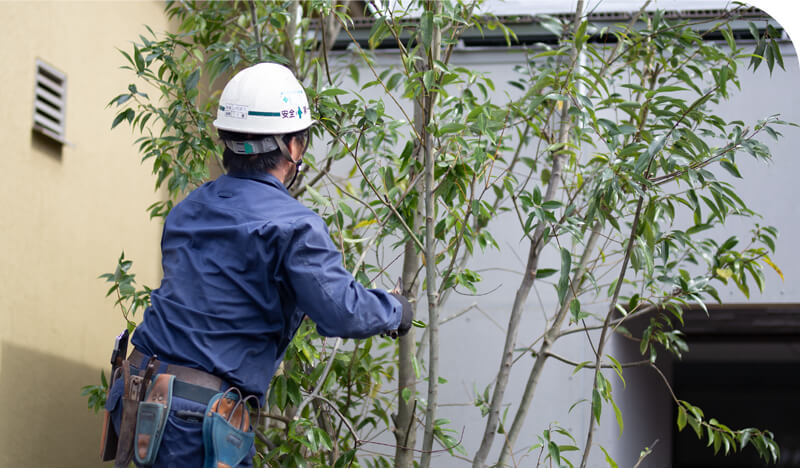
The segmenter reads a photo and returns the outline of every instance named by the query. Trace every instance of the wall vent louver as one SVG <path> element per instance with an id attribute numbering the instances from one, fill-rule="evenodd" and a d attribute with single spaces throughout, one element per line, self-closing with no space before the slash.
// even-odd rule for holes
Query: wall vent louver
<path id="1" fill-rule="evenodd" d="M 66 102 L 66 91 L 67 79 L 64 73 L 38 59 L 36 63 L 35 90 L 33 120 L 33 129 L 38 132 L 63 144 L 66 143 L 65 134 Z"/>

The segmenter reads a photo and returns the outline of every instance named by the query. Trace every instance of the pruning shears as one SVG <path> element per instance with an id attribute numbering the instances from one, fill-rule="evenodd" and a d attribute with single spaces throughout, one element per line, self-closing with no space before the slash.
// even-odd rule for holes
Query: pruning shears
<path id="1" fill-rule="evenodd" d="M 401 275 L 398 279 L 395 285 L 395 288 L 388 293 L 400 294 L 404 293 L 403 292 L 403 281 Z M 381 337 L 389 336 L 393 339 L 397 339 L 399 336 L 397 329 L 386 331 L 380 334 Z"/>

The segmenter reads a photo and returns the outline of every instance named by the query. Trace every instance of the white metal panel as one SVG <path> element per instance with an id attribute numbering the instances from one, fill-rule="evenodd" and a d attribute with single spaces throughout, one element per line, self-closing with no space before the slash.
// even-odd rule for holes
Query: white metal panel
<path id="1" fill-rule="evenodd" d="M 544 14 L 573 13 L 577 4 L 577 0 L 487 0 L 480 8 L 481 12 L 499 15 Z M 693 10 L 716 9 L 730 9 L 736 7 L 731 0 L 653 0 L 647 8 L 649 10 Z M 645 2 L 644 0 L 585 0 L 585 11 L 594 13 L 615 12 L 630 12 L 639 10 Z M 392 9 L 406 9 L 410 2 L 406 0 L 390 0 L 389 4 Z"/>
<path id="2" fill-rule="evenodd" d="M 577 0 L 489 0 L 481 10 L 499 15 L 571 13 L 577 5 Z M 653 0 L 647 8 L 649 10 L 679 10 L 718 9 L 732 8 L 732 2 L 727 0 Z M 607 12 L 629 12 L 639 10 L 645 2 L 641 0 L 586 0 L 584 8 L 586 12 L 600 13 Z"/>

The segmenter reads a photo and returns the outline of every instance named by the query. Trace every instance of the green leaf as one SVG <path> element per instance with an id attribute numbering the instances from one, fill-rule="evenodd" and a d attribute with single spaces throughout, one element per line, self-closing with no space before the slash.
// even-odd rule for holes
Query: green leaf
<path id="1" fill-rule="evenodd" d="M 383 16 L 378 16 L 373 25 L 369 33 L 368 44 L 371 49 L 378 47 L 385 31 L 387 30 Z M 355 81 L 358 82 L 357 78 Z M 357 71 L 356 74 L 357 77 Z"/>
<path id="2" fill-rule="evenodd" d="M 126 109 L 117 114 L 117 115 L 112 123 L 111 129 L 115 128 L 118 125 L 124 120 L 131 122 L 135 116 L 135 111 L 132 109 Z"/>
<path id="3" fill-rule="evenodd" d="M 582 319 L 580 302 L 577 298 L 573 298 L 570 302 L 569 308 L 572 317 L 572 321 L 576 322 L 576 323 Z"/>
<path id="4" fill-rule="evenodd" d="M 556 269 L 548 268 L 545 268 L 541 269 L 537 269 L 535 278 L 538 279 L 546 278 L 553 275 L 554 274 L 559 271 Z"/>
<path id="5" fill-rule="evenodd" d="M 575 40 L 581 42 L 582 37 L 585 35 L 588 25 L 588 21 L 584 20 L 580 24 L 577 29 L 575 35 Z"/>
<path id="6" fill-rule="evenodd" d="M 324 197 L 316 190 L 310 186 L 306 186 L 307 191 L 315 203 L 321 206 L 332 206 L 332 203 L 329 198 Z"/>
<path id="7" fill-rule="evenodd" d="M 556 209 L 562 206 L 562 202 L 554 200 L 550 200 L 543 203 L 542 203 L 541 207 L 546 210 L 551 210 Z"/>
<path id="8" fill-rule="evenodd" d="M 466 129 L 466 125 L 458 123 L 447 123 L 439 128 L 438 136 L 444 135 L 444 134 L 460 132 Z"/>
<path id="9" fill-rule="evenodd" d="M 569 407 L 568 412 L 569 413 L 571 413 L 574 408 L 579 404 L 583 403 L 584 402 L 588 402 L 588 400 L 586 399 L 582 399 L 575 402 Z M 588 364 L 590 362 L 584 362 Z"/>
<path id="10" fill-rule="evenodd" d="M 323 449 L 328 450 L 332 450 L 332 442 L 329 435 L 325 431 L 320 428 L 314 428 L 314 431 L 316 438 L 319 442 L 319 446 Z"/>
<path id="11" fill-rule="evenodd" d="M 329 89 L 324 90 L 318 94 L 320 95 L 318 96 L 330 96 L 330 97 L 348 94 L 349 92 L 345 90 L 337 88 L 331 88 Z"/>
<path id="12" fill-rule="evenodd" d="M 134 57 L 135 65 L 137 73 L 142 73 L 144 69 L 144 61 L 142 56 L 140 50 L 136 44 L 134 44 Z"/>
<path id="13" fill-rule="evenodd" d="M 735 51 L 736 49 L 735 41 L 733 35 L 730 25 L 729 24 L 726 28 L 721 30 L 721 32 L 725 39 L 731 51 Z"/>
<path id="14" fill-rule="evenodd" d="M 702 428 L 699 420 L 692 415 L 688 415 L 688 421 L 689 425 L 693 428 L 699 438 L 702 438 Z"/>
<path id="15" fill-rule="evenodd" d="M 751 61 L 749 65 L 755 71 L 763 60 L 763 56 L 766 46 L 766 42 L 764 39 L 760 39 L 757 43 L 755 50 L 751 57 Z"/>
<path id="16" fill-rule="evenodd" d="M 752 433 L 751 429 L 744 429 L 740 435 L 740 448 L 743 449 L 746 447 L 749 442 L 752 435 Z"/>
<path id="17" fill-rule="evenodd" d="M 686 88 L 678 86 L 672 85 L 667 85 L 658 88 L 653 92 L 657 93 L 655 94 L 660 93 L 675 92 L 688 90 Z"/>
<path id="18" fill-rule="evenodd" d="M 685 427 L 687 423 L 687 413 L 685 409 L 681 406 L 679 406 L 678 411 L 677 424 L 679 431 L 682 431 Z"/>
<path id="19" fill-rule="evenodd" d="M 571 253 L 565 248 L 561 248 L 561 266 L 560 277 L 557 288 L 559 301 L 559 304 L 563 304 L 567 292 L 569 287 L 569 278 L 571 267 Z"/>
<path id="20" fill-rule="evenodd" d="M 602 403 L 601 399 L 602 399 L 601 395 L 597 388 L 594 388 L 592 394 L 592 412 L 597 422 L 600 423 L 600 419 L 602 411 Z"/>
<path id="21" fill-rule="evenodd" d="M 602 452 L 603 452 L 607 463 L 608 463 L 610 467 L 615 468 L 619 467 L 615 460 L 610 456 L 605 448 L 601 445 L 600 447 Z"/>
<path id="22" fill-rule="evenodd" d="M 752 22 L 748 22 L 748 27 L 751 34 L 754 40 L 759 40 L 761 36 L 760 32 L 758 30 L 757 26 Z"/>
<path id="23" fill-rule="evenodd" d="M 316 439 L 316 435 L 313 429 L 308 429 L 305 435 L 306 439 L 306 445 L 312 452 L 316 452 L 318 449 L 318 445 Z"/>
<path id="24" fill-rule="evenodd" d="M 550 441 L 548 445 L 548 452 L 552 462 L 557 466 L 560 466 L 560 451 L 558 446 L 554 441 Z"/>
<path id="25" fill-rule="evenodd" d="M 608 359 L 612 361 L 614 369 L 621 381 L 624 387 L 627 385 L 623 376 L 623 371 L 621 363 L 612 356 L 611 355 L 607 355 Z"/>
<path id="26" fill-rule="evenodd" d="M 186 81 L 185 88 L 188 91 L 196 88 L 199 81 L 200 75 L 200 69 L 195 69 L 189 76 Z"/>
<path id="27" fill-rule="evenodd" d="M 772 39 L 769 44 L 769 48 L 772 52 L 772 56 L 777 62 L 781 69 L 785 69 L 782 55 L 778 41 Z"/>
<path id="28" fill-rule="evenodd" d="M 645 152 L 641 153 L 637 159 L 633 170 L 638 173 L 644 173 L 648 166 L 652 158 L 654 158 L 663 148 L 665 144 L 666 135 L 662 135 L 653 139 Z"/>
<path id="29" fill-rule="evenodd" d="M 287 402 L 287 394 L 286 377 L 281 375 L 277 377 L 273 380 L 270 398 L 274 396 L 274 404 L 278 406 L 281 410 L 285 409 Z"/>
<path id="30" fill-rule="evenodd" d="M 733 176 L 741 179 L 742 177 L 740 173 L 736 164 L 726 159 L 722 159 L 720 162 L 720 165 Z"/>
<path id="31" fill-rule="evenodd" d="M 611 403 L 614 410 L 616 419 L 619 429 L 619 436 L 621 436 L 623 432 L 624 424 L 623 418 L 620 410 L 616 404 L 613 399 L 610 399 L 610 403 Z"/>
<path id="32" fill-rule="evenodd" d="M 357 68 L 354 64 L 350 64 L 349 67 L 350 76 L 354 83 L 358 84 L 359 82 L 359 76 L 360 78 L 358 67 Z"/>
<path id="33" fill-rule="evenodd" d="M 765 59 L 767 63 L 770 74 L 772 74 L 774 66 L 775 58 L 773 54 L 773 50 L 772 47 L 765 47 L 764 53 Z M 715 443 L 715 454 L 718 449 L 718 443 Z"/>
<path id="34" fill-rule="evenodd" d="M 423 77 L 423 84 L 426 89 L 431 89 L 434 83 L 435 77 L 435 71 L 433 70 L 428 70 L 424 72 Z"/>

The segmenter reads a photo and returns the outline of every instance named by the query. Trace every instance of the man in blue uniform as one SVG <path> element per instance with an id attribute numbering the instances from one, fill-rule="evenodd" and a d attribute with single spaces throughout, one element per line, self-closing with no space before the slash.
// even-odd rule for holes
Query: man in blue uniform
<path id="1" fill-rule="evenodd" d="M 126 364 L 132 375 L 145 375 L 149 365 L 152 375 L 147 377 L 139 400 L 154 392 L 156 375 L 174 375 L 162 421 L 157 411 L 152 420 L 163 426 L 138 424 L 134 446 L 122 452 L 135 454 L 137 464 L 164 466 L 202 466 L 204 462 L 204 421 L 214 394 L 232 387 L 243 396 L 254 395 L 263 403 L 265 391 L 304 315 L 310 316 L 323 336 L 363 338 L 393 330 L 405 335 L 411 327 L 412 311 L 405 297 L 361 285 L 343 268 L 341 258 L 321 218 L 289 195 L 286 186 L 295 180 L 307 145 L 311 117 L 303 88 L 287 67 L 263 62 L 239 72 L 224 88 L 215 124 L 226 147 L 223 158 L 227 173 L 195 190 L 171 210 L 166 220 L 162 240 L 163 279 L 131 340 L 135 347 Z M 121 373 L 109 392 L 107 407 L 123 448 L 133 416 L 126 419 L 122 403 L 135 401 Z M 249 465 L 254 451 L 250 442 L 243 459 L 232 465 Z M 118 452 L 117 462 L 125 465 L 125 455 Z"/>

